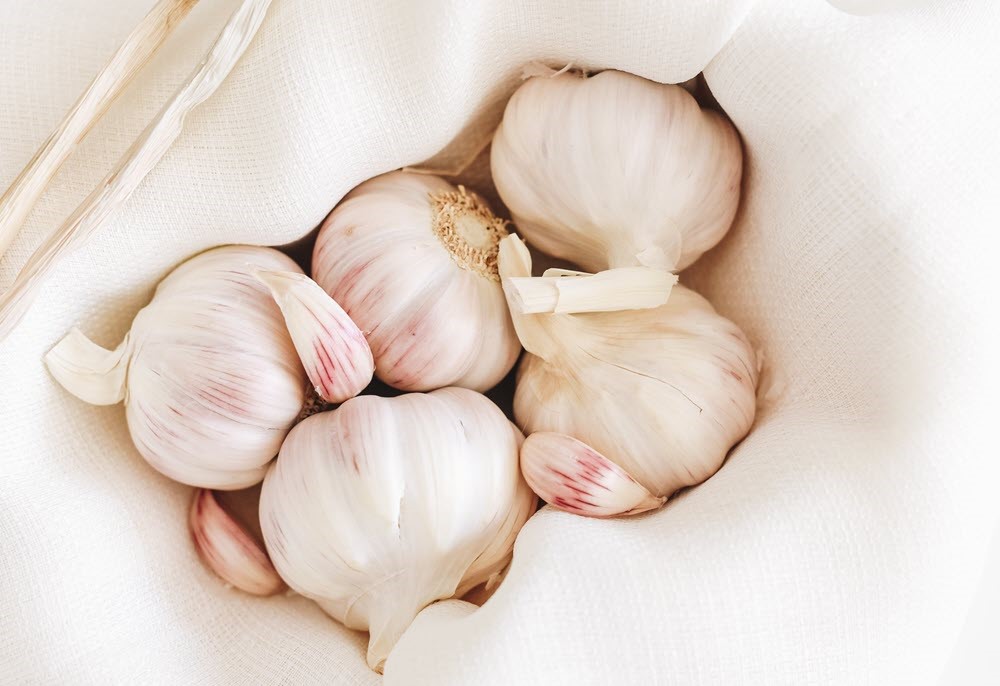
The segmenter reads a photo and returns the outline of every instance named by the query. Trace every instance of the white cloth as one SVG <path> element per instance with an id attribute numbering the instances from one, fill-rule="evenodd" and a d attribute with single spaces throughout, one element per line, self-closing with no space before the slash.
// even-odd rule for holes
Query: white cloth
<path id="1" fill-rule="evenodd" d="M 196 561 L 184 522 L 190 491 L 159 476 L 133 451 L 120 407 L 88 407 L 60 389 L 44 371 L 41 355 L 74 324 L 106 346 L 117 342 L 159 278 L 188 254 L 224 242 L 283 244 L 307 234 L 350 187 L 378 173 L 429 158 L 454 140 L 481 141 L 528 60 L 622 69 L 661 81 L 680 82 L 701 71 L 744 137 L 747 165 L 744 204 L 731 235 L 684 278 L 747 330 L 784 386 L 718 475 L 651 516 L 619 521 L 587 520 L 546 510 L 531 520 L 518 539 L 513 568 L 498 594 L 479 611 L 456 601 L 430 607 L 405 636 L 387 665 L 386 684 L 933 684 L 961 624 L 1000 506 L 996 495 L 997 349 L 994 231 L 1000 224 L 1000 101 L 994 87 L 1000 74 L 999 7 L 991 0 L 838 4 L 857 16 L 816 0 L 579 3 L 575 0 L 489 2 L 276 0 L 261 32 L 225 86 L 189 118 L 184 135 L 126 206 L 87 247 L 65 261 L 21 326 L 0 348 L 0 682 L 125 684 L 376 683 L 364 662 L 365 636 L 346 631 L 301 598 L 252 599 L 224 588 Z M 0 0 L 0 185 L 7 185 L 148 7 L 152 0 Z M 34 246 L 88 192 L 197 61 L 237 0 L 204 0 L 152 65 L 71 160 L 0 265 L 0 289 L 7 286 Z"/>

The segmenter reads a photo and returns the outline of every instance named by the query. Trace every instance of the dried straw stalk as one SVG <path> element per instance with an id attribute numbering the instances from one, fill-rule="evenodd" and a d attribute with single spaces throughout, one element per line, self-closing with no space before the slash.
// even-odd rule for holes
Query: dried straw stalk
<path id="1" fill-rule="evenodd" d="M 122 157 L 114 168 L 70 216 L 59 229 L 41 244 L 18 275 L 10 289 L 0 296 L 0 340 L 4 339 L 18 324 L 30 307 L 39 289 L 60 259 L 83 243 L 96 232 L 104 221 L 125 203 L 144 178 L 156 165 L 182 131 L 185 116 L 215 92 L 243 54 L 262 23 L 271 0 L 244 0 L 231 17 L 214 45 L 195 71 Z"/>
<path id="2" fill-rule="evenodd" d="M 64 162 L 122 92 L 159 49 L 167 37 L 196 4 L 199 0 L 160 0 L 133 31 L 104 68 L 93 81 L 0 199 L 0 257 L 4 254 L 17 235 L 28 214 Z"/>

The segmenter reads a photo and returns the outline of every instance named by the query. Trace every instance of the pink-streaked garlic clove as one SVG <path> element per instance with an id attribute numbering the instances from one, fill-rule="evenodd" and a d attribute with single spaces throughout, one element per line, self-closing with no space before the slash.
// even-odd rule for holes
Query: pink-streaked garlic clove
<path id="1" fill-rule="evenodd" d="M 554 507 L 576 514 L 593 517 L 607 517 L 636 514 L 660 508 L 667 498 L 654 496 L 620 467 L 585 443 L 565 434 L 550 432 L 536 432 L 526 438 L 520 450 L 520 464 L 525 480 L 538 496 Z"/>
<path id="2" fill-rule="evenodd" d="M 270 596 L 282 590 L 285 584 L 276 571 L 263 547 L 218 501 L 214 492 L 207 489 L 196 489 L 189 515 L 189 524 L 195 547 L 206 566 L 225 581 L 240 590 L 256 596 Z"/>
<path id="3" fill-rule="evenodd" d="M 340 403 L 359 394 L 371 382 L 374 372 L 374 362 L 371 350 L 363 333 L 338 303 L 310 278 L 302 274 L 291 272 L 259 270 L 254 274 L 271 292 L 284 317 L 288 331 L 309 378 L 321 398 L 331 403 Z"/>

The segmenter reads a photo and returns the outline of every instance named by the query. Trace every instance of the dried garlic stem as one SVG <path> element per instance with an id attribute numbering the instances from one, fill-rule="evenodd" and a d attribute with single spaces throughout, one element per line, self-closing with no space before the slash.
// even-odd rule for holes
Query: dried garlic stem
<path id="1" fill-rule="evenodd" d="M 62 257 L 78 247 L 97 231 L 105 220 L 125 203 L 144 178 L 155 166 L 180 134 L 186 115 L 213 94 L 245 51 L 262 22 L 271 0 L 245 0 L 233 14 L 209 53 L 189 79 L 166 105 L 119 161 L 117 165 L 56 232 L 45 240 L 18 275 L 10 289 L 0 297 L 0 340 L 4 339 L 17 325 L 29 308 L 39 288 Z"/>
<path id="2" fill-rule="evenodd" d="M 509 291 L 513 305 L 521 314 L 601 312 L 658 307 L 666 302 L 673 286 L 677 281 L 677 276 L 664 269 L 644 267 L 624 267 L 602 271 L 595 274 L 557 269 L 548 269 L 542 277 L 516 277 L 509 279 Z"/>
<path id="3" fill-rule="evenodd" d="M 0 199 L 0 257 L 17 235 L 23 222 L 51 180 L 69 156 L 116 99 L 158 50 L 165 40 L 196 4 L 199 0 L 160 0 L 128 37 L 105 67 L 97 76 Z"/>

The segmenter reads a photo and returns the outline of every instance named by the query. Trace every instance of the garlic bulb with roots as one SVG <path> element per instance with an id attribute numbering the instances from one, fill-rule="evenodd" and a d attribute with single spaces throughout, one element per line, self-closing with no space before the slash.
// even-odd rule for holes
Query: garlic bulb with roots
<path id="1" fill-rule="evenodd" d="M 663 273 L 687 267 L 722 238 L 733 222 L 739 199 L 742 168 L 741 143 L 733 126 L 719 114 L 703 109 L 682 86 L 660 84 L 620 71 L 605 71 L 589 77 L 572 72 L 530 78 L 512 95 L 493 140 L 490 159 L 494 182 L 521 235 L 540 251 L 571 261 L 588 272 L 611 271 L 598 281 L 573 279 L 573 293 L 557 295 L 556 288 L 565 288 L 565 272 L 547 273 L 544 279 L 513 282 L 511 290 L 519 300 L 511 305 L 524 312 L 613 310 L 655 306 L 665 302 L 674 281 Z M 617 282 L 624 288 L 642 293 L 640 297 L 622 291 Z"/>
<path id="2" fill-rule="evenodd" d="M 129 332 L 115 350 L 105 350 L 74 329 L 45 356 L 49 371 L 67 390 L 91 404 L 108 405 L 124 401 L 127 424 L 136 449 L 157 470 L 176 481 L 200 487 L 227 490 L 243 488 L 259 482 L 305 403 L 306 376 L 280 311 L 267 288 L 254 276 L 258 270 L 301 271 L 289 257 L 273 249 L 245 246 L 226 246 L 201 253 L 181 264 L 160 282 L 150 303 L 136 314 Z"/>
<path id="3" fill-rule="evenodd" d="M 618 465 L 655 496 L 668 496 L 681 487 L 700 483 L 718 470 L 730 448 L 748 432 L 755 416 L 755 390 L 758 376 L 753 349 L 739 327 L 716 313 L 707 300 L 687 288 L 676 286 L 666 304 L 657 308 L 589 314 L 514 314 L 514 321 L 527 354 L 518 369 L 514 401 L 515 419 L 526 434 L 553 432 L 571 436 Z M 500 271 L 504 279 L 530 274 L 531 262 L 526 246 L 514 235 L 500 245 Z"/>
<path id="4" fill-rule="evenodd" d="M 382 381 L 401 390 L 422 391 L 456 385 L 483 392 L 498 383 L 514 365 L 520 350 L 497 274 L 496 259 L 499 240 L 505 235 L 504 222 L 493 215 L 481 198 L 434 176 L 396 171 L 371 179 L 351 191 L 328 217 L 316 241 L 312 269 L 314 278 L 344 309 L 366 334 L 375 360 L 375 373 Z"/>
<path id="5" fill-rule="evenodd" d="M 535 508 L 537 500 L 521 476 L 517 463 L 522 434 L 488 398 L 467 389 L 447 388 L 426 394 L 414 393 L 391 398 L 361 396 L 347 401 L 335 410 L 307 417 L 290 432 L 261 489 L 260 518 L 265 542 L 277 571 L 292 589 L 317 601 L 323 610 L 352 629 L 370 631 L 367 664 L 380 673 L 389 652 L 420 610 L 436 600 L 459 596 L 479 584 L 497 578 L 511 559 L 514 537 Z"/>

